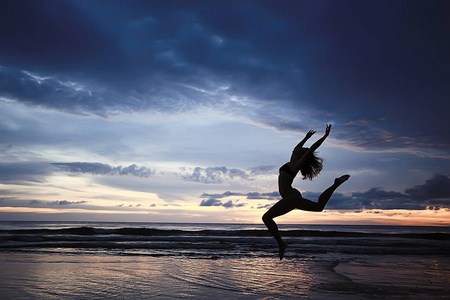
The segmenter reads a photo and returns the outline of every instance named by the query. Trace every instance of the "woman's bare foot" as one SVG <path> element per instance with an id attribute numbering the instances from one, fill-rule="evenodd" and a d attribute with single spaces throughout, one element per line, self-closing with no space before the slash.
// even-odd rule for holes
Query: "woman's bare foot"
<path id="1" fill-rule="evenodd" d="M 282 260 L 284 256 L 285 251 L 288 245 L 287 244 L 283 242 L 283 243 L 279 245 L 279 254 L 280 260 Z"/>
<path id="2" fill-rule="evenodd" d="M 339 186 L 340 185 L 349 179 L 350 175 L 344 175 L 340 177 L 335 179 L 334 184 Z"/>

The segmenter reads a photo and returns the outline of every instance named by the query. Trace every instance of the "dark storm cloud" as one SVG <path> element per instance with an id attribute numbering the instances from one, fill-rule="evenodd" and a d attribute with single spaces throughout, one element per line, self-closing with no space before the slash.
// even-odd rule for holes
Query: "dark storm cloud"
<path id="1" fill-rule="evenodd" d="M 196 53 L 203 47 L 212 48 L 211 35 L 203 30 L 194 16 L 182 8 L 174 9 L 170 4 L 142 3 L 92 1 L 88 3 L 64 1 L 52 3 L 29 1 L 3 1 L 2 5 L 5 25 L 0 27 L 4 47 L 0 48 L 0 66 L 2 66 L 0 95 L 7 98 L 76 113 L 92 113 L 100 115 L 107 115 L 116 111 L 135 111 L 152 109 L 160 111 L 184 111 L 203 103 L 208 104 L 211 100 L 201 90 L 216 86 L 208 84 L 209 71 L 200 69 L 195 62 L 184 61 L 184 53 Z M 199 90 L 191 88 L 199 85 L 203 88 Z M 106 12 L 97 16 L 98 11 Z M 209 40 L 211 45 L 202 42 Z M 195 40 L 200 43 L 197 48 Z"/>
<path id="2" fill-rule="evenodd" d="M 92 83 L 86 83 L 82 80 L 78 81 L 72 81 L 64 76 L 43 76 L 28 71 L 10 68 L 0 65 L 0 95 L 6 99 L 19 101 L 31 105 L 48 107 L 75 114 L 95 114 L 102 117 L 106 117 L 117 112 L 128 112 L 146 110 L 162 112 L 182 112 L 191 110 L 200 105 L 210 105 L 211 99 L 203 92 L 175 83 L 158 83 L 159 80 L 155 80 L 150 90 L 143 91 L 131 90 L 119 90 L 115 87 L 100 86 Z"/>
<path id="3" fill-rule="evenodd" d="M 60 170 L 73 173 L 89 173 L 93 175 L 117 175 L 122 176 L 131 175 L 139 177 L 143 177 L 147 178 L 153 175 L 155 171 L 150 169 L 146 167 L 140 167 L 134 164 L 126 167 L 119 166 L 115 167 L 111 166 L 107 164 L 98 163 L 78 162 L 72 163 L 53 163 L 52 165 L 59 168 Z"/>
<path id="4" fill-rule="evenodd" d="M 99 98 L 94 96 L 91 91 L 86 89 L 86 87 L 71 81 L 61 81 L 53 77 L 40 77 L 29 72 L 6 67 L 0 65 L 0 86 L 1 96 L 12 99 L 16 99 L 31 105 L 41 105 L 75 113 L 81 113 L 81 114 L 101 112 L 102 108 L 102 104 Z"/>
<path id="5" fill-rule="evenodd" d="M 270 1 L 83 1 L 22 1 L 2 1 L 0 34 L 2 45 L 0 49 L 0 96 L 31 104 L 77 113 L 97 114 L 105 117 L 117 111 L 154 110 L 168 112 L 181 112 L 205 106 L 242 114 L 251 119 L 284 130 L 306 130 L 330 121 L 344 125 L 336 136 L 355 146 L 369 149 L 426 148 L 448 149 L 450 132 L 447 123 L 450 71 L 449 46 L 450 26 L 447 14 L 450 4 L 446 1 Z M 232 99 L 244 99 L 246 103 Z"/>
<path id="6" fill-rule="evenodd" d="M 448 201 L 450 198 L 450 177 L 440 174 L 435 174 L 432 178 L 428 180 L 422 185 L 418 185 L 412 188 L 405 190 L 405 193 L 410 197 L 420 200 L 424 200 L 426 201 L 430 199 L 435 199 L 433 200 L 441 199 L 445 199 Z"/>

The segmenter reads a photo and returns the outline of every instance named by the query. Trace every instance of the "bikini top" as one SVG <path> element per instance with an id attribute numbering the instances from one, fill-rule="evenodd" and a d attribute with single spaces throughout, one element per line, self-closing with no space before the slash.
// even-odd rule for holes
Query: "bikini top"
<path id="1" fill-rule="evenodd" d="M 289 163 L 288 163 L 284 164 L 284 165 L 280 167 L 279 172 L 283 171 L 289 174 L 294 177 L 297 175 L 298 171 L 294 173 L 291 168 L 290 169 Z"/>

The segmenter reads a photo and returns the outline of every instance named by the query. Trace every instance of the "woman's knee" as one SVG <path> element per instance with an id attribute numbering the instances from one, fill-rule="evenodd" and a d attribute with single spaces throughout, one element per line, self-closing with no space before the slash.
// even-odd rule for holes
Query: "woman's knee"
<path id="1" fill-rule="evenodd" d="M 273 219 L 267 211 L 262 217 L 262 221 L 265 223 L 269 222 Z"/>

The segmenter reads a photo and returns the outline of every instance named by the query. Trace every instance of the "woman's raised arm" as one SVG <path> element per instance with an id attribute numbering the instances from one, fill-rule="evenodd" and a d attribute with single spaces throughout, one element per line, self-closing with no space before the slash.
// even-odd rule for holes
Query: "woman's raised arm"
<path id="1" fill-rule="evenodd" d="M 299 142 L 299 144 L 295 147 L 293 151 L 294 151 L 294 152 L 299 150 L 302 149 L 306 141 L 310 138 L 311 138 L 311 136 L 317 131 L 313 130 L 310 130 L 306 135 L 303 140 Z"/>
<path id="2" fill-rule="evenodd" d="M 331 124 L 327 124 L 324 136 L 314 143 L 309 149 L 307 153 L 310 152 L 310 153 L 315 151 L 325 140 L 328 137 L 331 130 L 332 125 Z"/>

